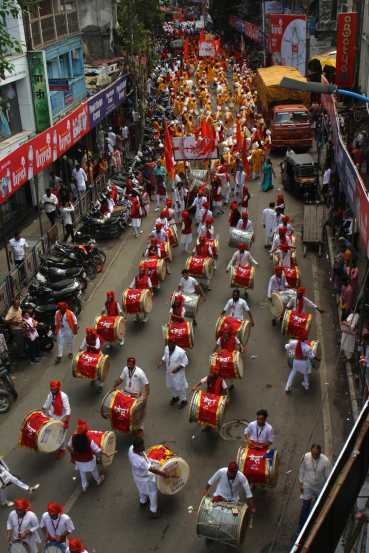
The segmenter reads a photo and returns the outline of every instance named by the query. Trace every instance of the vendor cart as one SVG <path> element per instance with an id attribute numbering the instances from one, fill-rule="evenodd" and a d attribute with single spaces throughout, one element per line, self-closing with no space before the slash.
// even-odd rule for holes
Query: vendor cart
<path id="1" fill-rule="evenodd" d="M 316 244 L 318 247 L 318 253 L 320 257 L 322 255 L 323 235 L 324 227 L 326 223 L 328 215 L 328 210 L 326 205 L 321 203 L 310 203 L 304 205 L 304 218 L 302 231 L 303 253 L 304 257 L 306 257 L 308 244 Z"/>

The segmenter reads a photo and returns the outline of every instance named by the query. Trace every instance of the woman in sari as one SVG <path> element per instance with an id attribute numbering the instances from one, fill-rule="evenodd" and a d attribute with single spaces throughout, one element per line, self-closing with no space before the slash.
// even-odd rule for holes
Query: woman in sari
<path id="1" fill-rule="evenodd" d="M 263 179 L 261 184 L 261 188 L 263 192 L 266 192 L 272 189 L 273 189 L 273 176 L 276 176 L 270 159 L 266 159 L 263 165 Z"/>

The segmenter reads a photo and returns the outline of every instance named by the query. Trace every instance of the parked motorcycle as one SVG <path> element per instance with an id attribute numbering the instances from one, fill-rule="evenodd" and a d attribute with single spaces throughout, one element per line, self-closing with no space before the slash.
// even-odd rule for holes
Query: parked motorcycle
<path id="1" fill-rule="evenodd" d="M 86 278 L 82 279 L 75 279 L 71 278 L 67 279 L 61 279 L 57 281 L 52 281 L 47 278 L 40 270 L 35 276 L 35 278 L 33 282 L 36 286 L 41 285 L 45 286 L 53 290 L 58 291 L 62 290 L 71 286 L 76 282 L 78 283 L 82 291 L 86 289 L 88 284 Z"/>
<path id="2" fill-rule="evenodd" d="M 18 396 L 18 394 L 16 390 L 12 379 L 10 375 L 10 362 L 1 362 L 0 367 L 0 415 L 8 412 L 11 406 L 12 402 L 16 400 Z"/>
<path id="3" fill-rule="evenodd" d="M 40 257 L 41 263 L 43 267 L 54 267 L 62 269 L 82 269 L 85 271 L 88 278 L 92 279 L 96 277 L 96 268 L 94 262 L 89 260 L 83 262 L 75 258 L 67 256 L 61 256 L 55 255 L 42 256 Z"/>
<path id="4" fill-rule="evenodd" d="M 52 267 L 45 265 L 41 265 L 38 272 L 49 282 L 58 282 L 61 280 L 76 278 L 81 284 L 81 288 L 85 289 L 87 285 L 87 274 L 83 268 L 69 268 L 63 269 L 59 267 Z"/>

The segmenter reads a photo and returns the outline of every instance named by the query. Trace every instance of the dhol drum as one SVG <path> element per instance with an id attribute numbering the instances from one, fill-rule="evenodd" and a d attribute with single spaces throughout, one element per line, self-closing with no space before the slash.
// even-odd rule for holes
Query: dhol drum
<path id="1" fill-rule="evenodd" d="M 286 310 L 283 317 L 282 326 L 282 334 L 291 338 L 297 338 L 295 339 L 305 340 L 308 336 L 311 324 L 312 319 L 312 315 L 307 313 L 294 311 L 290 310 Z"/>
<path id="2" fill-rule="evenodd" d="M 230 279 L 230 286 L 233 287 L 248 289 L 254 289 L 254 281 L 255 269 L 252 265 L 241 266 L 240 265 L 231 268 Z"/>
<path id="3" fill-rule="evenodd" d="M 207 497 L 203 497 L 198 510 L 196 530 L 197 535 L 232 546 L 238 546 L 242 543 L 246 529 L 247 513 L 248 509 L 247 504 L 224 502 L 213 502 L 211 498 Z"/>
<path id="4" fill-rule="evenodd" d="M 72 367 L 72 373 L 75 378 L 85 379 L 87 380 L 104 382 L 107 376 L 110 366 L 110 360 L 109 355 L 106 355 L 100 352 L 93 352 L 83 351 L 78 353 L 74 357 Z"/>
<path id="5" fill-rule="evenodd" d="M 287 268 L 286 266 L 283 270 L 289 288 L 294 289 L 298 288 L 300 284 L 300 272 L 298 266 Z"/>
<path id="6" fill-rule="evenodd" d="M 189 422 L 195 422 L 201 425 L 210 426 L 218 430 L 221 428 L 222 423 L 227 402 L 226 396 L 218 395 L 204 392 L 200 390 L 194 392 L 191 401 L 189 411 Z"/>
<path id="7" fill-rule="evenodd" d="M 218 318 L 216 325 L 216 340 L 223 334 L 224 330 L 224 326 L 230 326 L 236 334 L 242 345 L 246 346 L 250 336 L 251 328 L 250 322 L 245 320 L 244 321 L 240 321 L 231 317 L 226 316 L 222 316 Z"/>
<path id="8" fill-rule="evenodd" d="M 24 541 L 19 539 L 20 540 L 15 540 L 9 544 L 8 548 L 8 552 L 11 553 L 30 553 L 30 549 L 28 543 Z"/>
<path id="9" fill-rule="evenodd" d="M 310 346 L 312 349 L 314 354 L 314 358 L 312 361 L 315 368 L 319 368 L 320 367 L 321 357 L 321 345 L 319 340 L 306 340 L 306 344 Z M 294 358 L 294 353 L 290 351 L 288 353 L 288 358 L 291 360 L 295 359 Z M 296 344 L 298 340 L 289 340 L 289 344 L 293 344 L 292 343 Z"/>
<path id="10" fill-rule="evenodd" d="M 144 259 L 140 261 L 139 267 L 145 270 L 149 277 L 152 283 L 153 287 L 159 287 L 160 281 L 164 281 L 167 273 L 166 264 L 162 259 L 156 258 L 151 258 L 149 259 Z"/>
<path id="11" fill-rule="evenodd" d="M 192 349 L 194 344 L 194 337 L 193 326 L 192 321 L 186 321 L 182 322 L 172 322 L 162 326 L 163 335 L 165 342 L 168 343 L 168 341 L 173 341 L 180 347 L 186 349 Z"/>
<path id="12" fill-rule="evenodd" d="M 87 433 L 88 438 L 94 441 L 98 447 L 102 450 L 103 455 L 101 457 L 101 464 L 104 468 L 110 466 L 113 462 L 116 451 L 116 436 L 115 432 L 111 431 L 103 431 L 89 430 Z"/>
<path id="13" fill-rule="evenodd" d="M 241 243 L 245 244 L 249 247 L 250 247 L 253 241 L 253 233 L 243 231 L 243 230 L 232 227 L 230 230 L 230 233 L 229 246 L 233 247 L 238 248 Z"/>
<path id="14" fill-rule="evenodd" d="M 295 293 L 295 291 L 291 289 L 289 289 L 279 292 L 273 292 L 271 298 L 271 311 L 273 316 L 277 319 L 281 319 L 284 313 L 286 307 L 289 301 Z"/>
<path id="15" fill-rule="evenodd" d="M 128 288 L 123 292 L 122 299 L 122 303 L 123 311 L 127 314 L 136 314 L 140 313 L 145 314 L 149 314 L 152 310 L 152 292 L 148 289 L 138 289 Z"/>
<path id="16" fill-rule="evenodd" d="M 161 254 L 161 259 L 166 259 L 170 261 L 172 260 L 172 251 L 171 246 L 169 240 L 160 243 L 159 246 Z"/>
<path id="17" fill-rule="evenodd" d="M 239 470 L 246 476 L 250 483 L 264 485 L 269 487 L 273 487 L 277 484 L 278 476 L 279 458 L 278 451 L 273 448 L 267 448 L 257 449 L 250 446 L 243 448 L 244 447 L 239 448 L 237 455 L 237 461 L 239 465 Z"/>
<path id="18" fill-rule="evenodd" d="M 209 364 L 209 368 L 211 373 L 219 374 L 220 378 L 231 379 L 242 379 L 244 375 L 244 370 L 243 361 L 239 351 L 228 352 L 230 351 L 223 349 L 210 355 Z"/>
<path id="19" fill-rule="evenodd" d="M 145 453 L 153 465 L 169 474 L 170 478 L 168 479 L 158 476 L 156 477 L 158 490 L 165 495 L 173 495 L 181 491 L 188 481 L 190 474 L 190 468 L 187 462 L 182 458 L 176 455 L 176 453 L 168 448 L 163 444 L 151 446 Z"/>
<path id="20" fill-rule="evenodd" d="M 189 272 L 190 276 L 201 279 L 206 279 L 210 280 L 213 276 L 214 272 L 214 262 L 213 258 L 209 257 L 192 256 L 187 259 L 185 267 Z"/>
<path id="21" fill-rule="evenodd" d="M 145 403 L 141 399 L 137 399 L 125 394 L 121 391 L 118 390 L 107 393 L 102 400 L 100 412 L 103 418 L 110 419 L 112 428 L 122 432 L 132 432 L 140 429 L 140 427 L 144 414 Z"/>
<path id="22" fill-rule="evenodd" d="M 25 417 L 22 423 L 20 431 L 19 445 L 22 447 L 26 447 L 43 453 L 52 453 L 58 451 L 62 445 L 64 440 L 65 434 L 64 424 L 59 420 L 50 418 L 41 411 L 34 411 Z"/>
<path id="23" fill-rule="evenodd" d="M 215 239 L 206 239 L 206 244 L 212 248 L 213 253 L 215 257 L 218 257 L 219 253 L 219 241 L 216 237 Z"/>
<path id="24" fill-rule="evenodd" d="M 100 337 L 106 342 L 110 342 L 109 343 L 121 341 L 125 335 L 125 321 L 123 317 L 119 316 L 111 316 L 103 315 L 95 318 L 95 329 Z"/>
<path id="25" fill-rule="evenodd" d="M 189 318 L 195 318 L 197 313 L 199 302 L 200 296 L 196 294 L 184 294 L 182 291 L 181 294 L 184 298 L 185 316 Z M 171 298 L 171 303 L 173 303 L 175 296 L 178 295 L 178 292 L 174 291 Z"/>
<path id="26" fill-rule="evenodd" d="M 170 225 L 167 230 L 168 237 L 169 241 L 170 244 L 173 248 L 178 246 L 178 234 L 176 225 Z"/>

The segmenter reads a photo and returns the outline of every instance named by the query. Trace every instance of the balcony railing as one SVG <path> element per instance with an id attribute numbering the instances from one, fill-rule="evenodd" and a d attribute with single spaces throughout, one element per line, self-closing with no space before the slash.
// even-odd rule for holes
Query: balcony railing
<path id="1" fill-rule="evenodd" d="M 31 16 L 28 16 L 28 25 L 27 34 L 31 44 L 31 49 L 38 49 L 43 46 L 59 40 L 64 37 L 80 33 L 80 29 L 77 9 L 46 15 L 35 18 Z"/>

